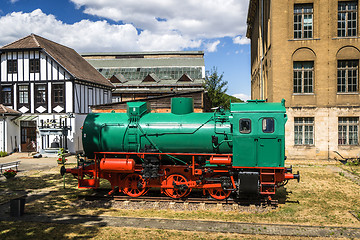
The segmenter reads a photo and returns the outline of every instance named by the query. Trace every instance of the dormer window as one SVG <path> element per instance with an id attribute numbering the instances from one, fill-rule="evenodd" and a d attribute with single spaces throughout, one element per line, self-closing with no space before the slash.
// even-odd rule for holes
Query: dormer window
<path id="1" fill-rule="evenodd" d="M 7 60 L 7 73 L 10 74 L 17 73 L 17 60 Z"/>
<path id="2" fill-rule="evenodd" d="M 40 71 L 40 59 L 30 59 L 29 62 L 29 69 L 30 73 L 39 73 Z"/>

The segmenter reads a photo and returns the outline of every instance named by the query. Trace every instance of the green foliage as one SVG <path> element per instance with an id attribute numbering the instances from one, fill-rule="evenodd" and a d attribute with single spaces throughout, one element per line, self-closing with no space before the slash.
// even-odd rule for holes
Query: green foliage
<path id="1" fill-rule="evenodd" d="M 240 102 L 244 102 L 244 101 L 240 99 L 233 96 L 229 95 L 226 94 L 227 97 L 229 102 L 231 101 L 231 103 Z"/>
<path id="2" fill-rule="evenodd" d="M 60 148 L 58 152 L 58 157 L 59 157 L 57 161 L 59 165 L 60 164 L 66 164 L 64 163 L 68 160 L 66 158 L 65 160 L 66 150 L 64 148 Z"/>
<path id="3" fill-rule="evenodd" d="M 0 157 L 4 157 L 8 155 L 7 152 L 4 151 L 0 151 Z"/>
<path id="4" fill-rule="evenodd" d="M 348 166 L 359 166 L 360 164 L 360 159 L 358 158 L 353 160 L 352 160 L 346 163 L 345 165 Z"/>
<path id="5" fill-rule="evenodd" d="M 210 104 L 211 108 L 215 107 L 219 107 L 221 106 L 225 108 L 225 109 L 229 109 L 230 105 L 230 101 L 233 102 L 241 102 L 241 100 L 234 97 L 226 94 L 228 81 L 227 83 L 227 81 L 223 79 L 223 72 L 219 75 L 216 67 L 214 67 L 209 71 L 207 71 L 205 78 L 205 82 L 204 87 L 207 92 L 208 98 L 209 96 Z"/>

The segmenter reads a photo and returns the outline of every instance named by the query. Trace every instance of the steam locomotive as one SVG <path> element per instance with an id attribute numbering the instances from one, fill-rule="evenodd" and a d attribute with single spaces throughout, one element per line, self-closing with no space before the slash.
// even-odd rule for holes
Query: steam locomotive
<path id="1" fill-rule="evenodd" d="M 158 189 L 162 193 L 174 199 L 185 198 L 194 190 L 218 200 L 224 200 L 231 195 L 236 198 L 249 195 L 270 198 L 275 194 L 277 187 L 285 183 L 290 179 L 300 179 L 299 173 L 293 175 L 292 168 L 284 167 L 285 155 L 285 124 L 287 120 L 284 100 L 280 103 L 268 103 L 263 100 L 250 100 L 245 103 L 231 103 L 229 112 L 219 108 L 211 113 L 193 113 L 193 98 L 173 98 L 171 104 L 171 113 L 151 113 L 147 102 L 127 102 L 127 113 L 89 113 L 83 124 L 82 134 L 84 153 L 85 158 L 79 158 L 77 168 L 67 169 L 62 167 L 61 174 L 70 173 L 78 178 L 78 188 L 98 188 L 100 184 L 100 178 L 107 179 L 110 183 L 112 188 L 109 194 L 119 191 L 131 197 L 138 197 L 147 193 L 151 188 Z"/>

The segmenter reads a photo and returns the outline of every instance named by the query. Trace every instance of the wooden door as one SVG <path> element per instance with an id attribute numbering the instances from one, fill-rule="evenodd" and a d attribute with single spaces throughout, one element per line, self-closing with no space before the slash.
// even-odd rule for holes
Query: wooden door
<path id="1" fill-rule="evenodd" d="M 36 151 L 36 122 L 34 121 L 22 121 L 21 124 L 21 151 L 24 152 L 32 152 Z"/>

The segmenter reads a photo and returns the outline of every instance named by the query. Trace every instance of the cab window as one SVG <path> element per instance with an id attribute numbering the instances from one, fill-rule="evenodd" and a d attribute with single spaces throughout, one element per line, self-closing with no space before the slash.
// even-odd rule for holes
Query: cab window
<path id="1" fill-rule="evenodd" d="M 272 118 L 264 118 L 262 121 L 262 129 L 264 133 L 273 133 L 274 131 L 274 119 Z"/>
<path id="2" fill-rule="evenodd" d="M 239 129 L 240 133 L 250 133 L 251 131 L 251 120 L 249 119 L 240 119 L 239 124 Z"/>

